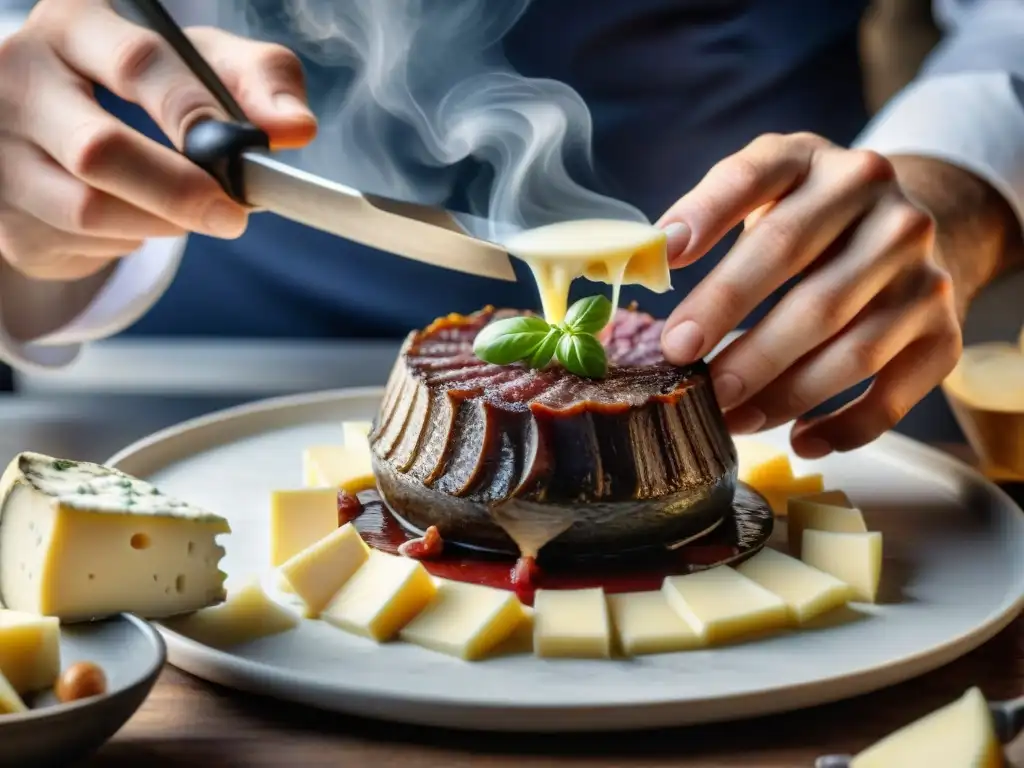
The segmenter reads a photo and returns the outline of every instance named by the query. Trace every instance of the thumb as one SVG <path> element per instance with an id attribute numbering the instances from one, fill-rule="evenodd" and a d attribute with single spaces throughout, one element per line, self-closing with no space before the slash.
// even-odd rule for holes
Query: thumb
<path id="1" fill-rule="evenodd" d="M 216 29 L 191 30 L 189 35 L 231 91 L 250 120 L 269 135 L 272 149 L 292 149 L 304 146 L 315 138 L 317 131 L 317 120 L 308 105 L 303 68 L 297 56 L 284 46 L 241 38 Z"/>

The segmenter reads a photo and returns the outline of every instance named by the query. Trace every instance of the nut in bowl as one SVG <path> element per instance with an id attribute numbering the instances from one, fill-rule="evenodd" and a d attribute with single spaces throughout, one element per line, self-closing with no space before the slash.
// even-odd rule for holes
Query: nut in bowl
<path id="1" fill-rule="evenodd" d="M 943 383 L 942 388 L 958 423 L 981 462 L 986 473 L 997 478 L 1024 479 L 1024 347 L 1005 343 L 987 343 L 966 347 L 958 364 Z"/>

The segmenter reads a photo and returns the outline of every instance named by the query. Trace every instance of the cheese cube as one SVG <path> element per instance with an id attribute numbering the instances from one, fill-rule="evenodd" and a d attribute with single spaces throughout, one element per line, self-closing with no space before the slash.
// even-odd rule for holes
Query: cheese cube
<path id="1" fill-rule="evenodd" d="M 8 714 L 17 714 L 27 712 L 28 708 L 6 678 L 0 672 L 0 716 Z"/>
<path id="2" fill-rule="evenodd" d="M 794 476 L 788 454 L 767 444 L 746 440 L 736 440 L 739 466 L 738 478 L 766 498 L 776 515 L 784 515 L 787 511 L 787 500 L 793 496 L 823 491 L 823 479 L 821 475 L 815 474 L 798 477 Z"/>
<path id="3" fill-rule="evenodd" d="M 611 657 L 611 631 L 610 620 L 603 588 L 573 590 L 536 590 L 534 602 L 534 652 L 538 657 L 607 658 Z"/>
<path id="4" fill-rule="evenodd" d="M 852 505 L 845 493 L 841 491 L 827 491 L 827 492 L 791 498 L 788 503 L 787 531 L 789 552 L 795 557 L 801 557 L 803 531 L 807 529 L 855 533 L 868 531 L 861 512 Z"/>
<path id="5" fill-rule="evenodd" d="M 303 477 L 305 487 L 320 488 L 328 487 L 343 488 L 353 494 L 375 486 L 369 448 L 364 445 L 355 447 L 349 446 L 318 446 L 307 448 L 303 454 Z"/>
<path id="6" fill-rule="evenodd" d="M 705 643 L 721 643 L 748 636 L 757 635 L 786 626 L 789 620 L 789 613 L 785 603 L 781 598 L 729 567 L 722 566 L 686 575 L 665 577 L 662 590 L 671 606 Z"/>
<path id="7" fill-rule="evenodd" d="M 41 691 L 52 687 L 60 673 L 61 666 L 60 649 L 60 627 L 58 619 L 10 610 L 0 610 L 0 671 L 17 693 L 23 694 Z"/>
<path id="8" fill-rule="evenodd" d="M 483 586 L 445 580 L 440 582 L 436 597 L 426 608 L 401 630 L 400 639 L 446 654 L 469 660 L 482 658 L 511 636 L 525 620 L 523 608 L 515 593 Z"/>
<path id="9" fill-rule="evenodd" d="M 779 597 L 785 602 L 792 621 L 797 624 L 802 624 L 817 616 L 846 604 L 852 594 L 852 589 L 846 584 L 833 576 L 768 547 L 736 567 L 737 571 Z"/>
<path id="10" fill-rule="evenodd" d="M 230 589 L 226 601 L 220 605 L 203 609 L 191 615 L 170 620 L 166 623 L 169 628 L 203 644 L 220 649 L 232 647 L 261 638 L 283 633 L 295 628 L 299 622 L 298 616 L 271 600 L 265 593 L 259 583 L 254 581 L 246 583 L 238 589 Z"/>
<path id="11" fill-rule="evenodd" d="M 687 650 L 703 645 L 701 638 L 681 616 L 671 608 L 664 594 L 658 591 L 608 595 L 607 599 L 612 622 L 615 628 L 622 651 L 628 655 L 663 653 Z"/>
<path id="12" fill-rule="evenodd" d="M 876 601 L 882 566 L 882 534 L 878 532 L 863 532 L 859 533 L 823 531 L 805 529 L 803 533 L 802 560 L 809 565 L 830 574 L 852 587 L 852 599 L 872 603 Z"/>
<path id="13" fill-rule="evenodd" d="M 849 764 L 850 768 L 937 768 L 941 766 L 962 766 L 966 768 L 999 768 L 1005 764 L 1002 748 L 995 732 L 988 704 L 978 688 L 971 688 L 958 700 L 899 730 L 852 758 Z"/>
<path id="14" fill-rule="evenodd" d="M 343 443 L 346 447 L 359 448 L 368 448 L 368 438 L 372 428 L 372 423 L 365 421 L 347 421 L 342 423 L 343 437 Z"/>
<path id="15" fill-rule="evenodd" d="M 313 618 L 319 615 L 332 598 L 367 561 L 370 551 L 353 525 L 349 522 L 314 544 L 293 556 L 280 567 L 280 574 L 305 604 L 306 616 Z"/>
<path id="16" fill-rule="evenodd" d="M 322 613 L 322 619 L 347 631 L 381 642 L 390 640 L 431 602 L 437 593 L 437 585 L 419 561 L 373 550 L 364 566 L 345 584 Z"/>
<path id="17" fill-rule="evenodd" d="M 328 488 L 273 491 L 271 499 L 270 534 L 271 548 L 271 566 L 279 566 L 299 552 L 327 536 L 338 528 L 337 488 Z"/>
<path id="18" fill-rule="evenodd" d="M 494 650 L 494 655 L 506 655 L 533 654 L 534 615 L 535 615 L 533 607 L 524 605 L 520 607 L 523 612 L 523 618 L 507 639 Z"/>
<path id="19" fill-rule="evenodd" d="M 126 611 L 147 618 L 161 618 L 193 611 L 224 600 L 224 575 L 218 567 L 225 550 L 216 543 L 216 535 L 231 531 L 225 519 L 166 495 L 152 485 L 110 468 L 86 462 L 68 461 L 25 452 L 11 462 L 0 481 L 0 602 L 13 609 L 58 617 L 64 622 L 96 619 Z"/>

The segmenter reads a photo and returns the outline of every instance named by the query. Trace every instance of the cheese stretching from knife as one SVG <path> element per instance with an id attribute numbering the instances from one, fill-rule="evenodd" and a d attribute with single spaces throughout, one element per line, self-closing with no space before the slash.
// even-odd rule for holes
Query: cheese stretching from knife
<path id="1" fill-rule="evenodd" d="M 226 519 L 166 495 L 149 483 L 102 465 L 58 459 L 34 453 L 16 455 L 0 480 L 0 599 L 8 608 L 59 618 L 65 622 L 97 619 L 126 611 L 148 618 L 162 618 L 195 610 L 224 601 L 224 574 L 217 568 L 225 550 L 216 543 L 216 535 L 231 532 Z"/>
<path id="2" fill-rule="evenodd" d="M 660 294 L 672 288 L 666 250 L 667 238 L 663 231 L 648 224 L 632 221 L 592 219 L 563 222 L 524 231 L 508 239 L 504 244 L 508 251 L 529 265 L 537 283 L 545 318 L 551 324 L 563 322 L 567 310 L 570 285 L 578 277 L 611 284 L 613 292 L 612 303 L 617 307 L 620 289 L 623 284 L 638 284 Z"/>

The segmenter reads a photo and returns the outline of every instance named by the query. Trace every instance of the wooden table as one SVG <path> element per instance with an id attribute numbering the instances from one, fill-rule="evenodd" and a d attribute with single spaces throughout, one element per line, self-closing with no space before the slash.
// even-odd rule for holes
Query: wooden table
<path id="1" fill-rule="evenodd" d="M 903 725 L 951 701 L 972 685 L 979 685 L 989 698 L 1009 698 L 1024 694 L 1024 616 L 975 652 L 930 674 L 889 689 L 836 704 L 752 721 L 641 733 L 594 735 L 541 735 L 474 734 L 377 722 L 240 694 L 205 683 L 168 667 L 150 699 L 122 732 L 86 765 L 90 768 L 124 768 L 198 765 L 211 768 L 310 766 L 408 766 L 412 768 L 456 768 L 474 766 L 518 768 L 525 765 L 705 768 L 807 768 L 820 753 L 853 753 Z M 1024 741 L 1007 749 L 1018 765 L 1024 766 Z M 1018 501 L 1024 501 L 1024 485 L 1012 488 Z"/>

